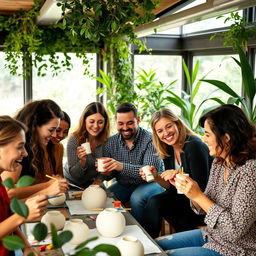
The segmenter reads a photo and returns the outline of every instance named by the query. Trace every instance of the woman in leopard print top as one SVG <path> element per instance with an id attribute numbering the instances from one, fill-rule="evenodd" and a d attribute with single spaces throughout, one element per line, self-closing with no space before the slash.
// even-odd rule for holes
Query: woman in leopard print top
<path id="1" fill-rule="evenodd" d="M 202 230 L 194 230 L 175 234 L 170 236 L 158 238 L 158 242 L 161 247 L 168 251 L 168 255 L 175 256 L 256 256 L 256 137 L 255 124 L 251 124 L 241 109 L 233 105 L 224 105 L 207 113 L 200 119 L 200 123 L 205 129 L 204 141 L 208 145 L 211 155 L 216 157 L 212 165 L 210 176 L 205 192 L 203 193 L 196 182 L 190 178 L 183 176 L 184 180 L 174 178 L 175 186 L 179 188 L 191 201 L 192 207 L 198 213 L 206 213 L 205 222 L 208 226 Z"/>

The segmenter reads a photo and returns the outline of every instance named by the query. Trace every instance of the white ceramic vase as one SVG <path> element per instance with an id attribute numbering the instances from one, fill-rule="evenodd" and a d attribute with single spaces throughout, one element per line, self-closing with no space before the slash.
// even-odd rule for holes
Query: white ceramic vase
<path id="1" fill-rule="evenodd" d="M 81 199 L 83 204 L 86 209 L 90 210 L 94 208 L 105 208 L 106 201 L 107 199 L 107 195 L 104 189 L 103 189 L 98 185 L 91 185 L 83 191 L 82 195 L 82 199 Z"/>
<path id="2" fill-rule="evenodd" d="M 89 229 L 87 225 L 87 224 L 84 223 L 82 219 L 71 219 L 65 223 L 64 230 L 68 230 L 72 232 L 73 236 L 73 237 L 70 241 L 71 244 L 76 245 L 77 245 L 87 240 L 89 233 Z"/>
<path id="3" fill-rule="evenodd" d="M 44 215 L 42 216 L 41 221 L 43 223 L 47 226 L 48 230 L 49 233 L 51 229 L 51 224 L 55 225 L 56 229 L 59 230 L 63 229 L 65 222 L 65 216 L 59 211 L 49 211 Z"/>
<path id="4" fill-rule="evenodd" d="M 52 198 L 48 199 L 48 202 L 52 205 L 56 205 L 54 206 L 61 205 L 65 202 L 66 198 L 65 193 L 61 193 L 60 196 L 59 196 Z"/>
<path id="5" fill-rule="evenodd" d="M 143 256 L 144 254 L 144 248 L 142 244 L 136 237 L 130 236 L 125 236 L 120 239 L 116 245 L 120 251 L 121 252 L 121 256 Z"/>
<path id="6" fill-rule="evenodd" d="M 124 231 L 125 225 L 126 224 L 124 215 L 121 212 L 114 208 L 106 208 L 106 209 L 99 213 L 96 219 L 96 227 L 99 233 L 104 237 L 116 237 L 120 235 Z"/>

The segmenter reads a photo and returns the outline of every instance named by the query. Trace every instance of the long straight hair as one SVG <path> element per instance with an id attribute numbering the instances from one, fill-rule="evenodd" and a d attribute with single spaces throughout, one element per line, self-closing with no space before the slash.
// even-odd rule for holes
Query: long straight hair
<path id="1" fill-rule="evenodd" d="M 98 102 L 93 102 L 88 105 L 87 105 L 82 114 L 79 120 L 79 124 L 77 129 L 73 132 L 73 136 L 77 137 L 77 141 L 79 145 L 86 141 L 89 137 L 88 130 L 87 132 L 86 125 L 86 119 L 91 115 L 98 113 L 102 115 L 104 119 L 104 127 L 102 131 L 98 134 L 97 138 L 100 143 L 103 144 L 106 140 L 109 135 L 110 127 L 109 118 L 106 110 L 102 103 Z"/>
<path id="2" fill-rule="evenodd" d="M 197 136 L 194 132 L 185 125 L 183 121 L 176 116 L 170 109 L 166 108 L 162 108 L 154 113 L 151 119 L 151 125 L 153 136 L 153 143 L 157 151 L 157 153 L 161 159 L 171 156 L 168 153 L 167 148 L 167 144 L 160 140 L 156 132 L 155 127 L 156 123 L 162 118 L 166 118 L 175 123 L 179 131 L 178 143 L 182 149 L 184 145 L 185 144 L 187 135 L 195 135 Z"/>

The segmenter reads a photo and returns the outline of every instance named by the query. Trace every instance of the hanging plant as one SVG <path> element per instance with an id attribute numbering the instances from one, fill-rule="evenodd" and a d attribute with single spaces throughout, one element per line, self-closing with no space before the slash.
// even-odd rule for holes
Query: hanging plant
<path id="1" fill-rule="evenodd" d="M 37 69 L 39 76 L 43 76 L 50 71 L 53 75 L 57 75 L 61 71 L 66 70 L 70 70 L 72 67 L 68 53 L 76 53 L 78 57 L 83 59 L 85 66 L 88 62 L 86 52 L 105 53 L 101 49 L 106 49 L 113 45 L 118 48 L 120 42 L 125 37 L 128 43 L 132 43 L 137 42 L 142 48 L 142 44 L 136 40 L 136 36 L 133 31 L 138 26 L 152 21 L 154 16 L 151 12 L 157 6 L 157 0 L 141 0 L 137 1 L 115 0 L 63 0 L 58 3 L 63 12 L 63 18 L 55 25 L 44 26 L 37 24 L 36 18 L 42 5 L 42 0 L 34 0 L 35 5 L 28 11 L 19 11 L 10 16 L 0 16 L 0 31 L 5 32 L 4 49 L 6 54 L 7 66 L 13 75 L 19 75 L 22 73 L 19 69 L 19 62 L 23 57 L 25 51 L 27 57 L 32 58 L 32 63 Z M 58 52 L 64 53 L 64 60 L 59 58 Z M 108 58 L 110 55 L 106 53 L 105 57 Z M 89 70 L 85 67 L 85 74 Z"/>

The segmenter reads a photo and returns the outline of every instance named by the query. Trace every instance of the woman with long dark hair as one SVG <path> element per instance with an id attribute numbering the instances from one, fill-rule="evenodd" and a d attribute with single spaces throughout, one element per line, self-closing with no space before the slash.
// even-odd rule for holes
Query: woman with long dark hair
<path id="1" fill-rule="evenodd" d="M 65 168 L 64 175 L 70 182 L 75 184 L 81 187 L 85 188 L 91 184 L 97 182 L 97 178 L 99 174 L 96 169 L 95 164 L 96 158 L 102 157 L 102 147 L 106 140 L 109 135 L 109 130 L 110 126 L 109 122 L 109 118 L 106 110 L 102 103 L 98 102 L 92 102 L 85 108 L 80 118 L 78 127 L 69 138 L 67 146 L 68 168 Z M 86 152 L 85 148 L 81 145 L 87 141 L 90 145 L 90 152 Z"/>
<path id="2" fill-rule="evenodd" d="M 183 180 L 173 177 L 172 183 L 189 198 L 194 209 L 198 214 L 202 213 L 206 214 L 205 221 L 207 225 L 205 229 L 201 230 L 194 230 L 173 234 L 172 237 L 162 237 L 157 240 L 159 244 L 164 250 L 169 250 L 168 254 L 172 256 L 217 256 L 221 255 L 226 256 L 252 256 L 256 255 L 256 148 L 256 132 L 255 125 L 250 122 L 242 110 L 238 106 L 228 104 L 219 107 L 205 114 L 200 120 L 200 125 L 205 129 L 204 141 L 208 146 L 210 151 L 210 155 L 216 156 L 211 168 L 208 184 L 204 192 L 200 188 L 197 182 L 190 177 L 183 176 Z"/>

